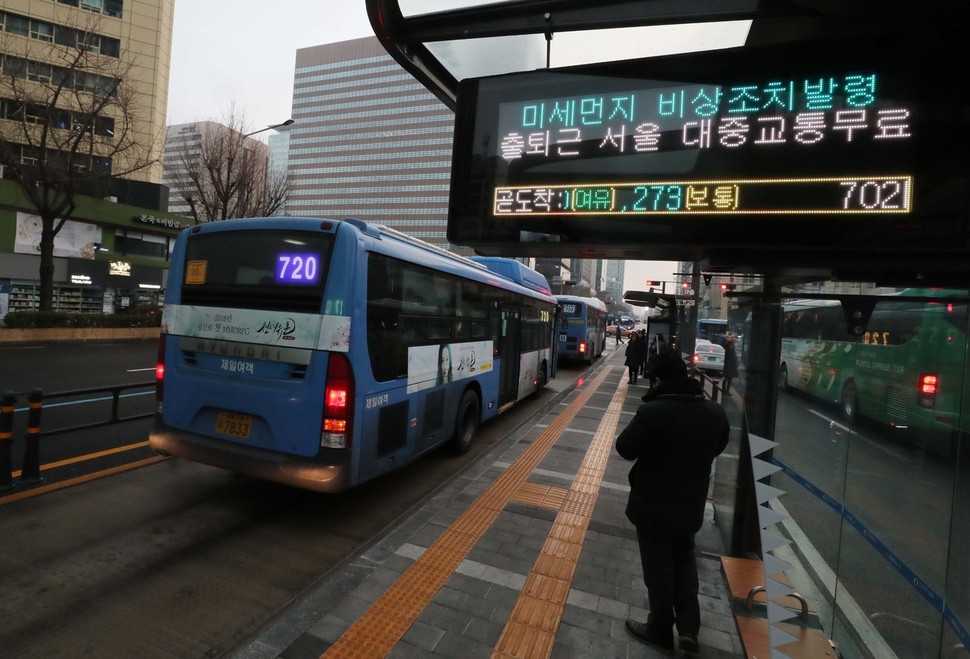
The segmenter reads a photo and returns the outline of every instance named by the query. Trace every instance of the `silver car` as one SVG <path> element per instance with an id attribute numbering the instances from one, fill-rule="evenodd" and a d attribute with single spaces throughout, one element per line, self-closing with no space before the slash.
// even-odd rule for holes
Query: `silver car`
<path id="1" fill-rule="evenodd" d="M 693 366 L 701 370 L 710 371 L 723 372 L 724 366 L 724 357 L 725 351 L 723 347 L 706 340 L 697 339 L 694 352 L 690 359 Z"/>

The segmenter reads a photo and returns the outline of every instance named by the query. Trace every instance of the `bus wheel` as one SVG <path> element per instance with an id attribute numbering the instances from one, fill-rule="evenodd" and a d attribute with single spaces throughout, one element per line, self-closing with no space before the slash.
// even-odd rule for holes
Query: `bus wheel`
<path id="1" fill-rule="evenodd" d="M 779 366 L 778 383 L 778 389 L 781 391 L 786 391 L 789 387 L 788 376 L 788 372 L 787 365 L 783 363 Z"/>
<path id="2" fill-rule="evenodd" d="M 858 393 L 855 383 L 850 381 L 845 384 L 842 391 L 841 400 L 841 406 L 843 415 L 846 420 L 850 422 L 857 422 L 858 412 Z"/>
<path id="3" fill-rule="evenodd" d="M 464 454 L 469 450 L 480 421 L 480 408 L 478 398 L 474 391 L 468 389 L 463 395 L 459 404 L 455 424 L 455 431 L 451 446 L 456 454 Z"/>

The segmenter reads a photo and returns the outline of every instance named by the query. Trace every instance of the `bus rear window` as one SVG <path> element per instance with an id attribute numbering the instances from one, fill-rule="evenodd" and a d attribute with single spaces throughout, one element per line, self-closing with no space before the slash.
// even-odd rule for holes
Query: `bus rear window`
<path id="1" fill-rule="evenodd" d="M 190 236 L 187 241 L 185 274 L 181 286 L 183 304 L 283 310 L 319 313 L 323 290 L 325 286 L 333 241 L 333 235 L 288 231 L 239 231 L 235 232 L 217 232 Z"/>

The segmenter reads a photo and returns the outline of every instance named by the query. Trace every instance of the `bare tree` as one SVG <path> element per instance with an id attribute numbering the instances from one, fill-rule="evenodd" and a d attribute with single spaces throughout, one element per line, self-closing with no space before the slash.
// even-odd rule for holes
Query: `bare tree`
<path id="1" fill-rule="evenodd" d="M 169 163 L 167 175 L 173 191 L 187 203 L 193 218 L 198 223 L 236 218 L 271 216 L 284 207 L 291 185 L 285 171 L 271 171 L 268 166 L 268 146 L 248 136 L 244 118 L 231 108 L 223 123 L 198 122 L 198 142 L 186 142 L 174 156 L 177 160 L 176 164 Z"/>
<path id="2" fill-rule="evenodd" d="M 16 181 L 42 221 L 40 248 L 40 311 L 53 309 L 54 238 L 75 210 L 78 195 L 104 196 L 112 177 L 123 178 L 157 164 L 155 144 L 136 134 L 138 119 L 137 95 L 129 81 L 134 63 L 124 53 L 105 48 L 96 18 L 91 17 L 86 25 L 53 25 L 49 41 L 4 32 L 0 58 L 0 160 L 6 171 L 6 177 Z"/>

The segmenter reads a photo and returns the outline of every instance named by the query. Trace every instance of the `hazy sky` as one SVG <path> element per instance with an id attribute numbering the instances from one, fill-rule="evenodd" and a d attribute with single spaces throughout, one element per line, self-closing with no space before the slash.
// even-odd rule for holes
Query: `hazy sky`
<path id="1" fill-rule="evenodd" d="M 232 106 L 253 131 L 291 118 L 292 88 L 296 49 L 364 37 L 373 36 L 363 0 L 277 0 L 278 4 L 252 0 L 176 0 L 167 124 L 224 119 Z M 647 279 L 672 279 L 676 263 L 653 263 L 629 261 L 626 266 L 625 289 L 642 289 Z"/>
<path id="2" fill-rule="evenodd" d="M 290 119 L 296 49 L 373 35 L 363 0 L 277 0 L 277 4 L 253 0 L 176 0 L 168 112 L 168 124 L 224 119 L 232 105 L 254 130 Z"/>

